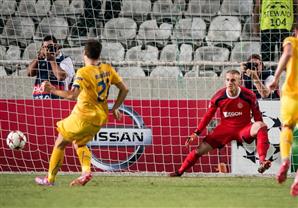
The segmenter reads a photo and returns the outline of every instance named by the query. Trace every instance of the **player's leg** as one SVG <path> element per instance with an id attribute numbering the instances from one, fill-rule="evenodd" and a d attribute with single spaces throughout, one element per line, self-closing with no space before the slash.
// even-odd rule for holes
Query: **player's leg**
<path id="1" fill-rule="evenodd" d="M 281 97 L 281 118 L 283 126 L 280 135 L 280 151 L 281 155 L 282 163 L 276 177 L 278 183 L 283 183 L 287 178 L 287 173 L 290 166 L 290 158 L 291 148 L 293 140 L 293 129 L 295 125 L 295 121 L 297 121 L 298 119 L 297 113 L 298 115 L 298 113 L 296 109 L 298 109 L 298 103 L 296 100 L 286 96 Z"/>
<path id="2" fill-rule="evenodd" d="M 74 180 L 70 183 L 70 186 L 74 186 L 76 185 L 83 186 L 87 183 L 92 179 L 91 166 L 91 159 L 92 155 L 90 150 L 89 149 L 86 145 L 89 141 L 91 141 L 95 134 L 100 130 L 100 126 L 95 126 L 87 122 L 83 121 L 81 121 L 81 131 L 77 134 L 78 138 L 82 138 L 80 139 L 76 139 L 74 142 L 74 146 L 80 162 L 81 166 L 82 172 L 81 176 Z"/>
<path id="3" fill-rule="evenodd" d="M 61 134 L 59 134 L 57 139 L 55 142 L 54 148 L 51 155 L 50 160 L 49 168 L 47 177 L 36 177 L 35 180 L 37 184 L 41 185 L 50 186 L 54 184 L 58 171 L 61 166 L 63 162 L 65 149 L 68 144 L 70 144 L 70 142 L 64 140 Z"/>
<path id="4" fill-rule="evenodd" d="M 291 184 L 291 189 L 290 194 L 295 197 L 298 196 L 298 171 L 297 169 L 295 179 L 292 185 Z"/>
<path id="5" fill-rule="evenodd" d="M 192 150 L 187 156 L 186 158 L 179 169 L 176 171 L 170 174 L 171 177 L 177 177 L 181 176 L 184 172 L 193 166 L 201 156 L 207 153 L 212 150 L 213 150 L 213 146 L 212 148 L 211 145 L 205 142 L 202 142 L 197 148 L 197 149 Z"/>

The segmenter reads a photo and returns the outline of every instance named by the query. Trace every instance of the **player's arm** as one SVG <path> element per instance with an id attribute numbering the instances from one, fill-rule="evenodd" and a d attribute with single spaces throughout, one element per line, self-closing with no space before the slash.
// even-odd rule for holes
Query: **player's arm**
<path id="1" fill-rule="evenodd" d="M 269 86 L 271 90 L 273 90 L 277 89 L 278 85 L 278 82 L 280 78 L 281 74 L 286 68 L 286 66 L 288 62 L 292 55 L 293 50 L 291 45 L 290 42 L 289 42 L 284 45 L 284 46 L 282 55 L 279 60 L 278 64 L 273 81 L 272 82 Z"/>
<path id="2" fill-rule="evenodd" d="M 77 86 L 73 86 L 71 90 L 66 91 L 57 89 L 48 81 L 44 81 L 41 87 L 45 90 L 43 91 L 48 92 L 63 98 L 71 100 L 76 100 L 80 93 L 80 90 Z"/>
<path id="3" fill-rule="evenodd" d="M 217 110 L 217 104 L 216 106 L 214 102 L 211 102 L 211 104 L 207 111 L 204 115 L 198 126 L 194 132 L 188 137 L 185 143 L 186 146 L 188 146 L 193 140 L 197 138 L 209 123 L 210 121 L 213 117 Z"/>
<path id="4" fill-rule="evenodd" d="M 119 82 L 114 85 L 119 89 L 119 92 L 116 100 L 111 111 L 112 112 L 115 119 L 120 120 L 121 118 L 121 114 L 118 109 L 124 101 L 129 91 L 127 86 L 126 85 L 123 81 Z"/>
<path id="5" fill-rule="evenodd" d="M 263 119 L 262 114 L 260 110 L 258 101 L 254 93 L 251 99 L 251 108 L 253 117 L 255 122 L 258 121 L 263 121 Z"/>

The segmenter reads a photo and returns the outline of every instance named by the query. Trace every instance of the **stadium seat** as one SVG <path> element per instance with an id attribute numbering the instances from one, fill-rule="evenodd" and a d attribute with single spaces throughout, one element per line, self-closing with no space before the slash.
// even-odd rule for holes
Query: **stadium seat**
<path id="1" fill-rule="evenodd" d="M 174 44 L 169 44 L 164 47 L 160 53 L 160 61 L 168 62 L 177 61 L 178 61 L 179 55 L 180 53 L 178 45 Z"/>
<path id="2" fill-rule="evenodd" d="M 173 33 L 172 38 L 171 38 L 173 42 L 191 43 L 192 44 L 200 45 L 200 41 L 201 41 L 205 38 L 206 34 L 206 24 L 202 18 L 187 18 L 185 19 L 179 19 L 179 20 L 176 24 Z"/>
<path id="3" fill-rule="evenodd" d="M 20 43 L 22 47 L 28 45 L 32 38 L 34 34 L 35 30 L 35 28 L 33 20 L 29 17 L 9 17 L 4 27 L 2 34 L 0 35 L 1 43 L 5 45 L 9 45 L 11 44 L 16 45 Z"/>
<path id="4" fill-rule="evenodd" d="M 6 47 L 2 45 L 0 45 L 0 60 L 4 60 L 4 57 L 6 53 Z"/>
<path id="5" fill-rule="evenodd" d="M 0 16 L 10 16 L 14 14 L 15 12 L 15 11 L 17 4 L 16 0 L 0 0 L 0 6 L 1 4 L 0 11 Z"/>
<path id="6" fill-rule="evenodd" d="M 148 15 L 150 12 L 151 14 L 151 1 L 149 0 L 122 0 L 122 2 L 121 11 L 119 15 L 125 17 L 130 17 L 134 19 L 140 16 L 142 17 L 142 19 Z"/>
<path id="7" fill-rule="evenodd" d="M 150 74 L 150 77 L 154 77 L 161 78 L 159 77 L 175 78 L 179 78 L 183 77 L 183 75 L 179 68 L 180 67 L 164 66 L 161 66 L 154 68 Z"/>
<path id="8" fill-rule="evenodd" d="M 129 66 L 127 67 L 117 67 L 118 69 L 117 71 L 120 76 L 124 78 L 129 78 L 140 77 L 144 77 L 146 76 L 144 71 L 141 67 L 133 66 Z"/>
<path id="9" fill-rule="evenodd" d="M 71 48 L 63 48 L 62 51 L 65 56 L 67 56 L 71 57 L 72 60 L 74 65 L 82 65 L 83 63 L 83 55 L 84 47 L 75 47 Z"/>
<path id="10" fill-rule="evenodd" d="M 145 21 L 140 25 L 137 37 L 136 38 L 139 43 L 140 44 L 145 43 L 143 44 L 152 43 L 159 46 L 160 47 L 164 46 L 168 40 L 171 34 L 172 28 L 173 28 L 172 24 L 166 23 L 161 24 L 159 28 L 156 21 L 157 20 L 147 20 L 149 21 Z"/>
<path id="11" fill-rule="evenodd" d="M 16 13 L 21 16 L 38 17 L 46 16 L 49 14 L 51 7 L 51 1 L 42 0 L 38 0 L 36 3 L 36 0 L 21 0 L 20 2 Z"/>
<path id="12" fill-rule="evenodd" d="M 241 24 L 239 20 L 236 16 L 217 16 L 211 22 L 207 37 L 206 38 L 208 45 L 218 44 L 219 43 L 228 45 L 232 47 L 234 42 L 238 41 L 240 37 L 241 33 Z"/>
<path id="13" fill-rule="evenodd" d="M 102 46 L 101 59 L 107 61 L 111 62 L 112 61 L 123 61 L 124 59 L 125 51 L 122 45 L 118 42 L 102 42 Z"/>
<path id="14" fill-rule="evenodd" d="M 36 58 L 37 55 L 39 50 L 40 50 L 42 43 L 43 42 L 32 42 L 34 43 L 30 43 L 25 49 L 22 57 L 23 60 L 31 60 L 35 58 Z"/>
<path id="15" fill-rule="evenodd" d="M 146 46 L 136 46 L 129 49 L 126 53 L 125 60 L 128 61 L 136 61 L 153 62 L 157 62 L 158 60 L 158 52 L 159 54 L 158 48 L 148 45 L 144 45 Z"/>
<path id="16" fill-rule="evenodd" d="M 185 73 L 184 77 L 217 77 L 218 75 L 212 70 L 201 70 L 197 68 L 194 69 L 193 69 L 190 71 Z"/>
<path id="17" fill-rule="evenodd" d="M 191 44 L 182 44 L 180 47 L 179 62 L 186 63 L 190 63 L 193 59 L 193 48 Z M 186 65 L 184 66 L 180 66 L 180 70 L 183 71 L 188 71 L 193 67 L 189 66 L 186 66 Z"/>
<path id="18" fill-rule="evenodd" d="M 175 5 L 172 0 L 158 0 L 154 2 L 152 10 L 152 15 L 154 19 L 165 19 L 163 18 L 171 19 L 171 21 L 175 21 L 178 17 L 182 16 L 182 12 L 184 11 L 180 10 L 184 7 L 179 6 L 180 4 Z"/>
<path id="19" fill-rule="evenodd" d="M 260 40 L 260 37 L 253 33 L 253 29 L 252 20 L 250 16 L 249 18 L 247 18 L 244 24 L 241 35 L 240 40 L 243 41 L 256 41 Z"/>
<path id="20" fill-rule="evenodd" d="M 135 21 L 133 19 L 127 18 L 114 18 L 110 20 L 105 24 L 103 34 L 103 39 L 108 40 L 110 40 L 119 41 L 126 45 L 128 44 L 128 42 L 126 42 L 135 38 L 137 29 L 137 25 Z"/>
<path id="21" fill-rule="evenodd" d="M 44 17 L 41 21 L 38 26 L 35 34 L 34 37 L 35 40 L 41 40 L 45 37 L 44 36 L 51 34 L 54 35 L 57 39 L 58 40 L 63 44 L 65 39 L 67 38 L 68 32 L 68 24 L 66 20 L 62 17 Z"/>
<path id="22" fill-rule="evenodd" d="M 221 3 L 220 14 L 223 15 L 250 15 L 252 14 L 253 6 L 253 0 L 223 0 L 222 5 Z"/>
<path id="23" fill-rule="evenodd" d="M 232 50 L 231 54 L 230 61 L 237 62 L 241 62 L 246 61 L 249 56 L 253 54 L 260 54 L 261 46 L 260 47 L 260 42 L 256 42 L 242 41 L 244 42 L 239 42 L 235 44 L 234 48 Z"/>
<path id="24" fill-rule="evenodd" d="M 0 77 L 7 76 L 7 74 L 5 68 L 2 66 L 0 66 Z"/>
<path id="25" fill-rule="evenodd" d="M 190 0 L 188 4 L 188 7 L 186 13 L 185 11 L 185 16 L 188 17 L 197 17 L 195 16 L 204 17 L 202 16 L 209 17 L 216 16 L 220 8 L 220 0 Z"/>
<path id="26" fill-rule="evenodd" d="M 203 46 L 205 47 L 201 47 L 196 50 L 194 56 L 194 61 L 201 61 L 220 62 L 224 62 L 229 60 L 230 51 L 226 48 L 219 47 L 213 46 Z M 201 74 L 201 71 L 206 71 L 211 70 L 214 72 L 219 74 L 221 71 L 222 70 L 220 66 L 206 65 L 201 65 L 199 68 Z"/>
<path id="27" fill-rule="evenodd" d="M 13 45 L 9 45 L 9 46 L 4 56 L 4 60 L 12 60 L 10 61 L 16 60 L 20 60 L 21 58 L 21 51 L 19 46 Z M 5 68 L 8 74 L 9 74 L 13 73 L 16 69 L 16 65 L 5 65 Z"/>

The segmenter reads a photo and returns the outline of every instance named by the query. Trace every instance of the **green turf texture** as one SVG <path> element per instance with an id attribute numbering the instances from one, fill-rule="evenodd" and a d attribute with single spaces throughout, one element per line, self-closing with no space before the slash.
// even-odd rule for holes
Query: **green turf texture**
<path id="1" fill-rule="evenodd" d="M 298 198 L 291 197 L 289 193 L 293 178 L 289 178 L 285 184 L 279 185 L 273 178 L 261 177 L 193 177 L 171 178 L 164 176 L 149 177 L 133 176 L 96 176 L 85 187 L 68 187 L 69 182 L 79 175 L 59 175 L 54 187 L 42 187 L 35 184 L 34 179 L 35 175 L 5 174 L 0 174 L 0 208 L 13 207 L 39 207 L 43 208 L 50 207 L 59 207 L 63 208 L 70 207 L 131 207 L 222 207 L 233 207 L 237 208 L 246 207 L 252 208 L 265 207 L 291 208 L 298 207 Z"/>

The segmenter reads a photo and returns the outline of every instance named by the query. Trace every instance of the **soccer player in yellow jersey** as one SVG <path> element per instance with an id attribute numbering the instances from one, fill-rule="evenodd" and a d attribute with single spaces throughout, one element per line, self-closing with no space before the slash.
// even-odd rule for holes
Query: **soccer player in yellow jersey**
<path id="1" fill-rule="evenodd" d="M 281 119 L 283 124 L 281 133 L 280 138 L 280 147 L 282 162 L 282 164 L 276 177 L 276 178 L 279 183 L 283 183 L 286 179 L 288 170 L 290 166 L 290 154 L 291 146 L 293 142 L 293 130 L 295 126 L 298 122 L 298 24 L 296 24 L 294 31 L 294 37 L 289 37 L 284 40 L 283 45 L 283 52 L 278 64 L 273 82 L 268 86 L 272 89 L 276 89 L 278 86 L 278 81 L 280 77 L 283 70 L 287 71 L 286 72 L 286 78 L 284 83 L 282 87 L 281 106 Z M 298 196 L 298 170 L 296 176 L 294 182 L 291 187 L 291 196 Z"/>
<path id="2" fill-rule="evenodd" d="M 119 120 L 121 119 L 121 115 L 118 109 L 123 102 L 129 90 L 120 77 L 112 67 L 108 64 L 99 64 L 99 59 L 102 47 L 98 41 L 94 40 L 88 40 L 84 49 L 84 60 L 85 66 L 79 69 L 76 74 L 72 89 L 69 91 L 58 90 L 47 81 L 43 83 L 44 90 L 51 93 L 70 100 L 77 100 L 77 102 L 69 116 L 61 121 L 57 122 L 57 129 L 59 133 L 51 155 L 48 173 L 47 177 L 36 177 L 35 182 L 40 185 L 51 186 L 54 184 L 57 173 L 63 162 L 64 153 L 66 146 L 73 143 L 76 148 L 76 150 L 82 169 L 82 175 L 70 183 L 70 186 L 77 185 L 84 185 L 92 179 L 91 168 L 91 153 L 86 145 L 100 129 L 103 125 L 107 123 L 108 117 L 108 108 L 107 99 L 110 86 L 115 85 L 119 90 L 118 96 L 111 111 L 115 119 Z"/>

